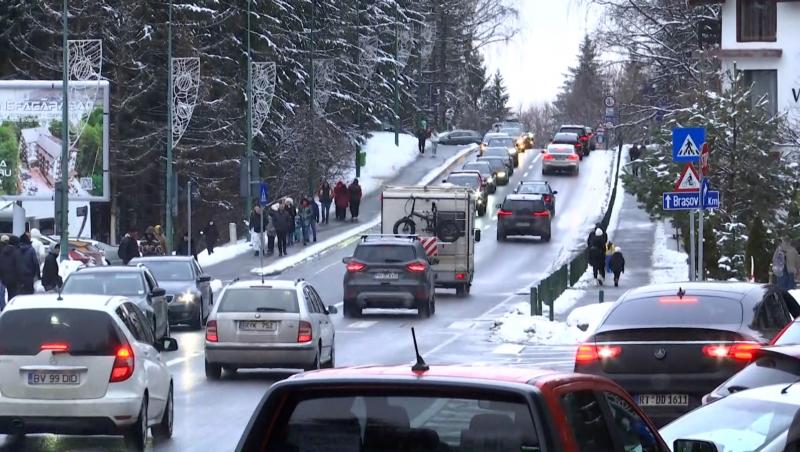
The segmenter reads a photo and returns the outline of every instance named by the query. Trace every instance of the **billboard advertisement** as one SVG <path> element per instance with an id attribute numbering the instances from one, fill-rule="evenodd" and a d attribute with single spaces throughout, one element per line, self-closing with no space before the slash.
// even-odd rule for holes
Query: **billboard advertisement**
<path id="1" fill-rule="evenodd" d="M 0 200 L 53 200 L 55 184 L 61 180 L 62 134 L 62 81 L 0 81 Z M 70 81 L 68 86 L 69 108 L 69 167 L 68 178 L 69 196 L 70 200 L 108 201 L 110 193 L 109 172 L 109 83 L 105 81 L 74 82 Z"/>

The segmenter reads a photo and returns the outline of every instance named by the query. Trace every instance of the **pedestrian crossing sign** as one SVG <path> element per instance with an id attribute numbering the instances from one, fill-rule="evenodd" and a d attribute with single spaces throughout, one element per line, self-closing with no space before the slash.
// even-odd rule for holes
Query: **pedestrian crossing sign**
<path id="1" fill-rule="evenodd" d="M 695 192 L 699 191 L 701 184 L 697 171 L 692 164 L 687 164 L 675 185 L 675 192 Z"/>
<path id="2" fill-rule="evenodd" d="M 672 151 L 673 157 L 673 161 L 677 163 L 694 163 L 699 161 L 702 147 L 705 142 L 705 128 L 674 128 L 672 135 L 673 147 Z"/>

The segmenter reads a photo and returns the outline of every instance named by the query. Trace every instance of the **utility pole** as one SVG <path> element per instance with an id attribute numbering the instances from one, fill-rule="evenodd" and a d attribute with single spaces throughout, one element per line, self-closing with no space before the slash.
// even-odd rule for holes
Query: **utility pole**
<path id="1" fill-rule="evenodd" d="M 62 123 L 61 132 L 62 138 L 61 167 L 61 192 L 56 195 L 61 197 L 61 208 L 59 221 L 60 227 L 60 261 L 68 259 L 69 242 L 68 207 L 68 199 L 69 193 L 68 189 L 69 171 L 69 147 L 70 143 L 69 132 L 69 99 L 68 92 L 69 70 L 68 15 L 68 0 L 63 0 L 62 23 L 62 75 L 63 79 L 62 86 Z"/>
<path id="2" fill-rule="evenodd" d="M 310 36 L 310 45 L 311 49 L 310 56 L 310 111 L 311 118 L 310 125 L 311 132 L 310 136 L 312 141 L 314 140 L 315 134 L 316 109 L 314 104 L 315 94 L 315 71 L 314 67 L 315 49 L 314 33 L 315 25 L 315 12 L 316 0 L 311 0 L 311 13 Z M 308 168 L 308 192 L 313 194 L 314 168 L 313 159 L 309 157 Z"/>
<path id="3" fill-rule="evenodd" d="M 399 148 L 399 129 L 400 117 L 398 109 L 399 109 L 399 6 L 397 2 L 395 2 L 395 31 L 394 54 L 395 63 L 394 80 L 394 114 L 395 144 Z"/>
<path id="4" fill-rule="evenodd" d="M 356 0 L 356 52 L 355 65 L 357 69 L 360 64 L 361 41 L 360 26 L 360 0 Z M 360 145 L 358 141 L 355 142 L 355 166 L 356 178 L 360 178 Z M 361 118 L 361 109 L 357 108 L 355 113 L 356 115 L 356 119 L 357 127 L 360 128 Z M 368 85 L 368 80 L 365 80 L 365 85 Z"/>
<path id="5" fill-rule="evenodd" d="M 172 51 L 172 19 L 173 1 L 169 0 L 168 11 L 168 25 L 167 48 L 168 70 L 167 109 L 168 110 L 167 119 L 166 179 L 166 207 L 165 230 L 167 245 L 167 254 L 171 251 L 173 247 L 173 191 L 173 129 L 173 74 Z"/>
<path id="6" fill-rule="evenodd" d="M 241 163 L 248 166 L 247 177 L 248 184 L 246 190 L 248 194 L 245 198 L 245 207 L 244 218 L 247 219 L 252 207 L 252 191 L 253 181 L 251 179 L 252 150 L 252 142 L 253 138 L 252 127 L 252 67 L 251 44 L 251 0 L 245 0 L 247 3 L 247 26 L 246 35 L 247 57 L 247 77 L 246 96 L 247 100 L 246 105 L 246 139 L 245 160 Z"/>

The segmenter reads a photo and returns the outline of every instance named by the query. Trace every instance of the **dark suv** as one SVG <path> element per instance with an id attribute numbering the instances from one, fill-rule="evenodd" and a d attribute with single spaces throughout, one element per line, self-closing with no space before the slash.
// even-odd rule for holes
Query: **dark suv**
<path id="1" fill-rule="evenodd" d="M 514 192 L 516 194 L 537 194 L 542 195 L 544 203 L 550 211 L 552 216 L 555 216 L 556 212 L 556 195 L 558 194 L 558 190 L 553 190 L 549 183 L 543 180 L 530 180 L 528 181 L 520 181 Z"/>
<path id="2" fill-rule="evenodd" d="M 425 250 L 417 237 L 402 237 L 387 235 L 364 235 L 356 247 L 353 256 L 344 258 L 346 269 L 343 281 L 343 314 L 347 317 L 359 317 L 365 308 L 396 308 L 417 309 L 420 317 L 426 318 L 435 312 L 434 274 Z"/>
<path id="3" fill-rule="evenodd" d="M 525 194 L 513 194 L 507 196 L 502 204 L 498 204 L 497 221 L 497 241 L 503 241 L 510 235 L 520 235 L 539 236 L 544 242 L 549 242 L 551 237 L 551 214 L 543 199 L 543 195 Z"/>
<path id="4" fill-rule="evenodd" d="M 589 152 L 596 150 L 596 138 L 591 128 L 583 125 L 562 125 L 558 132 L 559 133 L 573 133 L 577 134 L 583 149 L 583 155 L 585 156 L 589 155 Z"/>

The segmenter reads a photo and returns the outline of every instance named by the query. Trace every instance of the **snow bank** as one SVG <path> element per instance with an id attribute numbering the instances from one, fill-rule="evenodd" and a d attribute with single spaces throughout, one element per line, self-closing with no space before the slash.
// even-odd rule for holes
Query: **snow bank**
<path id="1" fill-rule="evenodd" d="M 598 303 L 579 307 L 573 310 L 572 311 L 567 318 L 566 324 L 571 327 L 577 328 L 580 330 L 585 331 L 585 334 L 589 334 L 595 330 L 603 317 L 614 304 L 615 303 Z"/>
<path id="2" fill-rule="evenodd" d="M 652 257 L 652 268 L 650 279 L 650 284 L 657 284 L 684 281 L 688 281 L 688 256 L 686 253 L 673 250 L 669 248 L 669 241 L 673 239 L 666 233 L 666 224 L 661 222 L 655 227 L 654 247 Z"/>
<path id="3" fill-rule="evenodd" d="M 386 180 L 392 179 L 398 175 L 400 170 L 415 160 L 419 155 L 417 138 L 407 134 L 399 134 L 399 146 L 395 146 L 394 138 L 395 134 L 391 132 L 371 132 L 371 136 L 362 148 L 366 153 L 366 166 L 361 169 L 359 180 L 364 195 L 374 192 L 380 188 Z M 356 177 L 354 168 L 345 180 L 351 180 Z"/>
<path id="4" fill-rule="evenodd" d="M 495 340 L 508 343 L 543 345 L 571 345 L 582 341 L 587 334 L 576 327 L 570 326 L 563 322 L 551 321 L 546 317 L 540 316 L 528 316 L 529 305 L 525 303 L 519 303 L 508 313 L 501 318 L 495 321 L 492 327 L 492 335 Z"/>
<path id="5" fill-rule="evenodd" d="M 211 266 L 230 259 L 249 251 L 252 252 L 253 250 L 250 243 L 243 240 L 241 240 L 236 243 L 231 245 L 226 245 L 219 247 L 215 247 L 213 255 L 209 255 L 205 249 L 198 254 L 197 259 L 201 267 Z"/>

